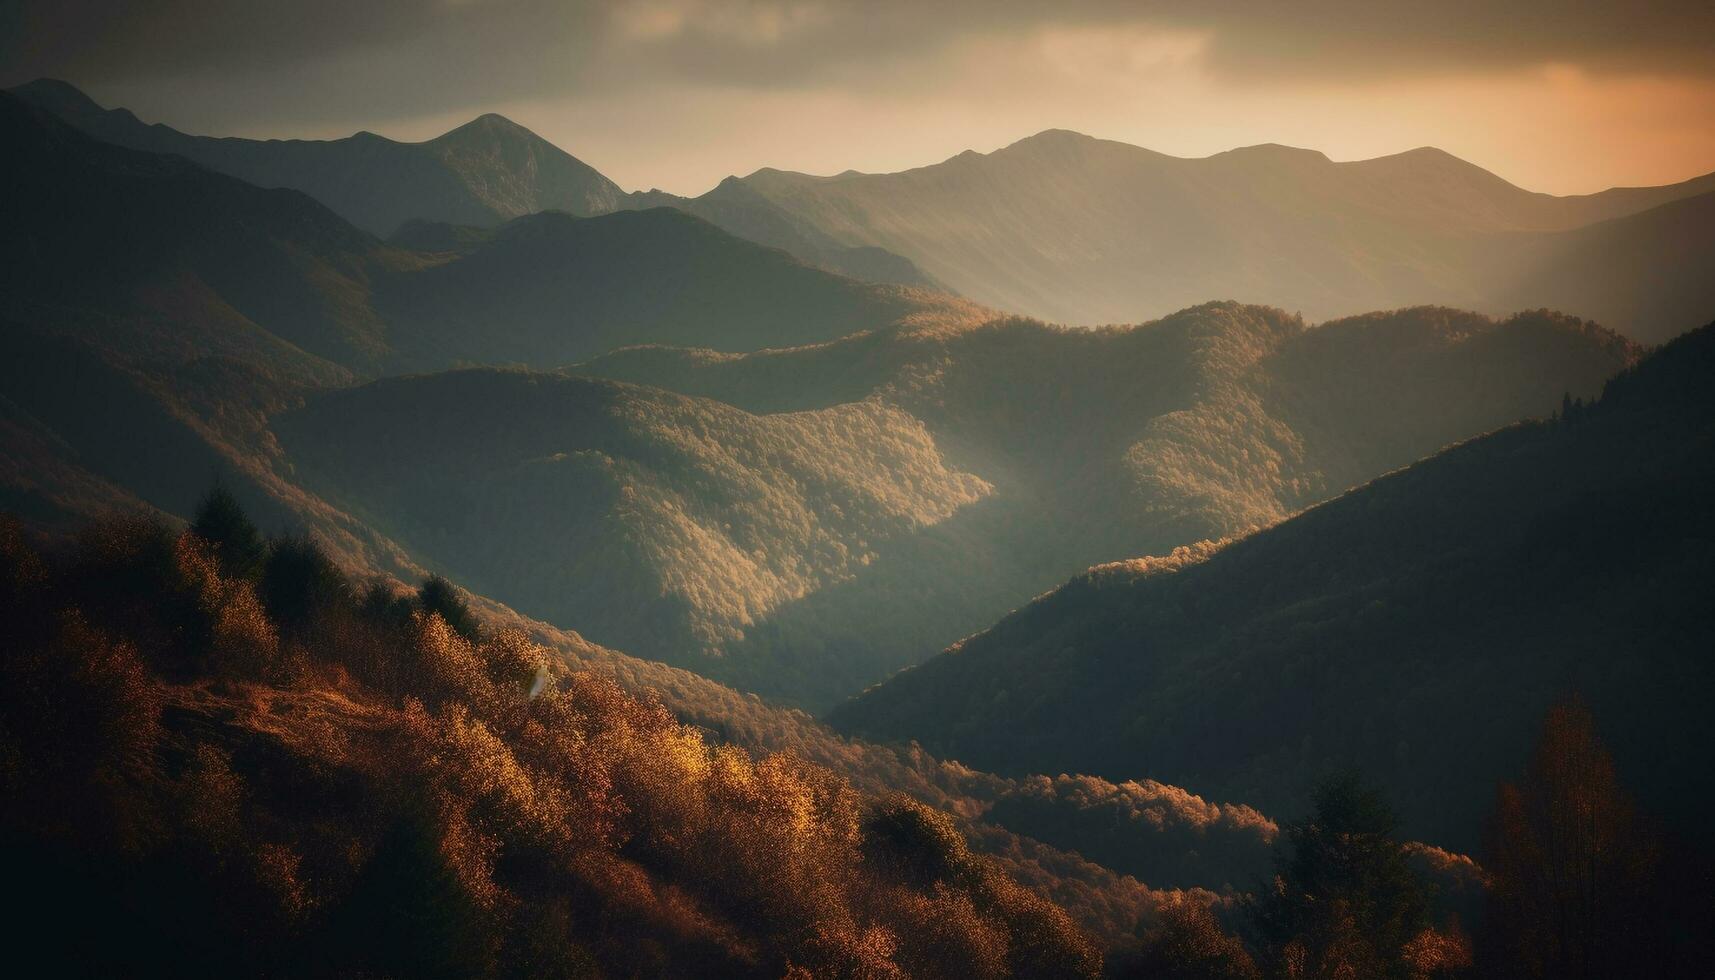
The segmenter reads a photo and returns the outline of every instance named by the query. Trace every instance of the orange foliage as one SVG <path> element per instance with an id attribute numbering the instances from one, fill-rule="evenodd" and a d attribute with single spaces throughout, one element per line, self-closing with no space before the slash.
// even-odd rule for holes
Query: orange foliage
<path id="1" fill-rule="evenodd" d="M 262 961 L 283 973 L 635 974 L 804 972 L 819 977 L 1093 975 L 1101 960 L 1064 915 L 972 854 L 946 817 L 912 802 L 877 806 L 828 771 L 785 753 L 757 758 L 676 721 L 657 700 L 629 696 L 611 681 L 567 670 L 517 631 L 494 631 L 475 644 L 431 612 L 372 618 L 347 590 L 329 589 L 283 638 L 249 581 L 226 577 L 205 542 L 133 521 L 94 530 L 64 568 L 42 563 L 24 548 L 0 547 L 0 588 L 28 599 L 4 628 L 6 687 L 0 706 L 0 778 L 13 801 L 2 827 L 9 842 L 57 837 L 91 852 L 160 901 L 98 889 L 90 867 L 45 856 L 27 872 L 45 880 L 87 881 L 88 894 L 112 895 L 92 913 L 133 963 L 179 963 L 190 972 L 225 972 Z M 876 840 L 889 812 L 928 834 Z"/>

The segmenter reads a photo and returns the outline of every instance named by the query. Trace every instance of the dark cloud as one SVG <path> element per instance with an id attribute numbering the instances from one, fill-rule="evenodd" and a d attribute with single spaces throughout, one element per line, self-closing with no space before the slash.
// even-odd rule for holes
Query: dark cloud
<path id="1" fill-rule="evenodd" d="M 949 52 L 966 42 L 1018 41 L 1055 30 L 1121 28 L 1195 33 L 1203 39 L 1198 67 L 1209 79 L 1233 86 L 1367 80 L 1568 64 L 1596 73 L 1715 77 L 1708 44 L 1715 35 L 1715 4 L 1707 0 L 1630 4 L 1584 0 L 1385 2 L 1354 0 L 1233 0 L 1229 2 L 1086 0 L 379 0 L 0 0 L 0 85 L 46 75 L 68 79 L 105 101 L 162 113 L 175 123 L 216 131 L 267 125 L 366 126 L 397 119 L 459 113 L 516 100 L 593 101 L 657 89 L 833 90 L 860 97 L 887 91 L 937 92 L 937 80 L 958 69 Z M 1044 69 L 1022 44 L 990 47 L 1020 61 L 1010 69 L 1027 82 Z"/>
<path id="2" fill-rule="evenodd" d="M 1418 72 L 1568 62 L 1592 69 L 1711 73 L 1715 5 L 1703 0 L 1629 4 L 1575 0 L 1498 3 L 1488 0 L 1394 3 L 1335 0 L 1209 2 L 1096 0 L 937 0 L 424 0 L 0 0 L 0 52 L 9 76 L 63 75 L 99 82 L 157 77 L 259 73 L 374 55 L 390 65 L 406 52 L 422 58 L 427 80 L 436 68 L 451 81 L 470 82 L 476 65 L 495 73 L 495 87 L 517 84 L 533 71 L 549 84 L 572 85 L 593 67 L 607 80 L 654 71 L 719 82 L 793 85 L 854 63 L 885 62 L 934 49 L 964 36 L 1024 31 L 1052 25 L 1148 24 L 1209 32 L 1213 66 L 1240 78 Z"/>

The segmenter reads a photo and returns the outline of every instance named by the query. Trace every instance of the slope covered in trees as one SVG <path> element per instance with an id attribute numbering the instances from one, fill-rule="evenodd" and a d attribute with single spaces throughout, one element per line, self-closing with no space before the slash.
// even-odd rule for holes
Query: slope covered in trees
<path id="1" fill-rule="evenodd" d="M 15 884 L 33 899 L 20 913 L 20 956 L 50 958 L 70 972 L 264 972 L 274 975 L 651 975 L 1092 976 L 1101 956 L 1059 909 L 1024 889 L 968 847 L 947 816 L 903 797 L 866 798 L 833 774 L 784 754 L 760 757 L 710 743 L 654 703 L 564 666 L 516 632 L 460 634 L 441 613 L 464 614 L 428 589 L 413 598 L 379 588 L 360 595 L 312 544 L 288 538 L 264 547 L 241 524 L 206 513 L 197 526 L 224 539 L 172 533 L 150 522 L 111 522 L 88 530 L 72 552 L 44 557 L 23 543 L 15 523 L 0 526 L 0 591 L 5 607 L 0 719 L 6 761 L 0 839 Z M 71 932 L 94 924 L 102 941 L 78 942 Z"/>
<path id="2" fill-rule="evenodd" d="M 1715 174 L 1660 188 L 1623 188 L 1567 199 L 1531 193 L 1437 149 L 1423 148 L 1378 159 L 1336 163 L 1316 151 L 1272 145 L 1241 148 L 1201 159 L 1184 159 L 1061 130 L 1050 130 L 985 155 L 968 151 L 938 164 L 892 174 L 846 173 L 825 178 L 765 169 L 743 178 L 750 190 L 842 244 L 879 246 L 910 259 L 936 280 L 981 303 L 1056 321 L 1082 324 L 1134 322 L 1215 297 L 1272 303 L 1319 319 L 1420 303 L 1438 303 L 1499 313 L 1519 308 L 1518 288 L 1542 284 L 1524 304 L 1597 313 L 1576 301 L 1599 292 L 1602 322 L 1642 340 L 1659 341 L 1686 327 L 1683 311 L 1662 310 L 1627 279 L 1604 275 L 1593 283 L 1565 273 L 1549 279 L 1497 279 L 1496 248 L 1555 254 L 1556 233 L 1636 213 L 1715 189 Z M 1707 248 L 1685 254 L 1651 276 L 1676 291 L 1714 277 Z M 1650 229 L 1649 249 L 1667 248 L 1698 232 L 1688 218 L 1665 229 Z M 1704 307 L 1689 322 L 1701 322 L 1715 311 Z"/>
<path id="3" fill-rule="evenodd" d="M 1694 840 L 1712 795 L 1701 724 L 1711 683 L 1710 514 L 1703 496 L 1715 469 L 1715 327 L 1683 336 L 1610 382 L 1594 405 L 1569 400 L 1557 420 L 1524 422 L 1455 447 L 1239 541 L 1099 567 L 835 712 L 838 727 L 873 738 L 915 738 L 932 752 L 1006 772 L 1083 771 L 1123 780 L 1141 774 L 1276 813 L 1295 812 L 1316 772 L 1351 763 L 1381 778 L 1412 836 L 1463 849 L 1475 846 L 1496 780 L 1522 766 L 1537 719 L 1561 694 L 1579 690 L 1602 720 L 1614 755 L 1645 807 Z"/>
<path id="4" fill-rule="evenodd" d="M 1007 319 L 968 329 L 900 328 L 801 349 L 732 356 L 654 349 L 627 351 L 581 366 L 582 371 L 687 391 L 761 413 L 813 412 L 859 401 L 904 413 L 922 425 L 949 466 L 980 478 L 994 491 L 907 536 L 871 543 L 869 560 L 785 606 L 750 605 L 763 614 L 722 645 L 720 658 L 683 659 L 686 647 L 619 646 L 683 663 L 744 688 L 825 707 L 997 618 L 1089 564 L 1244 532 L 1456 441 L 1529 415 L 1548 415 L 1566 390 L 1590 394 L 1634 355 L 1631 346 L 1603 330 L 1554 314 L 1528 314 L 1497 323 L 1484 317 L 1433 308 L 1375 315 L 1314 327 L 1274 309 L 1211 303 L 1147 325 L 1090 332 Z M 549 619 L 586 622 L 578 593 L 568 589 L 566 606 L 526 608 Z M 729 521 L 751 505 L 737 499 L 722 510 Z"/>

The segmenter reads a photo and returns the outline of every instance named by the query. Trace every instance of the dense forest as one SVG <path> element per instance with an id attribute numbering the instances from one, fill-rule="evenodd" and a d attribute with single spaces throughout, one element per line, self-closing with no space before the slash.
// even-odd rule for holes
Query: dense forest
<path id="1" fill-rule="evenodd" d="M 1680 945 L 1647 946 L 1676 916 L 1644 915 L 1669 884 L 1660 848 L 1610 855 L 1601 841 L 1651 833 L 1624 794 L 1580 704 L 1550 713 L 1535 761 L 1496 800 L 1488 867 L 1397 838 L 1397 820 L 1378 791 L 1351 773 L 1324 781 L 1306 818 L 1280 827 L 1250 808 L 1211 805 L 1172 787 L 1073 778 L 1002 785 L 992 817 L 1081 840 L 1090 855 L 1167 881 L 1208 859 L 1245 886 L 1137 894 L 1151 909 L 1126 942 L 1086 934 L 1065 911 L 1015 880 L 1019 849 L 1036 847 L 1035 868 L 1053 856 L 1019 837 L 992 857 L 998 834 L 898 792 L 869 792 L 792 752 L 753 753 L 676 719 L 656 697 L 638 697 L 487 615 L 447 580 L 432 576 L 414 591 L 351 580 L 309 539 L 263 537 L 226 492 L 216 489 L 184 532 L 147 519 L 109 519 L 66 544 L 38 547 L 14 521 L 0 526 L 0 595 L 10 612 L 3 623 L 0 846 L 30 904 L 21 910 L 25 956 L 53 954 L 70 974 L 149 971 L 378 976 L 1085 976 L 1108 975 L 1169 977 L 1380 976 L 1539 975 L 1545 949 L 1551 976 L 1594 976 L 1625 962 L 1672 965 Z M 1161 860 L 1134 862 L 1152 831 L 1113 823 L 1114 807 L 1154 823 Z M 99 922 L 102 942 L 80 943 L 67 929 Z M 1566 920 L 1559 888 L 1571 888 L 1579 920 Z M 1084 817 L 1054 817 L 1055 800 Z"/>
<path id="2" fill-rule="evenodd" d="M 0 594 L 7 608 L 0 703 L 0 776 L 9 804 L 0 817 L 0 846 L 30 904 L 22 912 L 23 954 L 75 973 L 152 970 L 279 975 L 699 975 L 838 977 L 1085 977 L 1105 973 L 1142 977 L 1452 977 L 1488 963 L 1497 977 L 1549 955 L 1550 975 L 1602 975 L 1601 968 L 1678 950 L 1675 916 L 1628 919 L 1639 904 L 1662 901 L 1662 850 L 1588 862 L 1544 849 L 1544 835 L 1585 830 L 1585 799 L 1601 808 L 1582 845 L 1643 830 L 1579 704 L 1550 713 L 1536 763 L 1495 802 L 1489 873 L 1456 856 L 1400 840 L 1387 802 L 1357 776 L 1339 776 L 1316 789 L 1313 814 L 1282 828 L 1246 807 L 1218 807 L 1159 783 L 1114 787 L 1086 777 L 1007 785 L 992 808 L 1037 808 L 1002 821 L 1083 839 L 1090 855 L 1124 867 L 1148 837 L 1100 816 L 1118 806 L 1170 828 L 1148 873 L 1162 881 L 1188 873 L 1161 861 L 1239 860 L 1246 887 L 1133 895 L 1150 909 L 1127 942 L 1093 936 L 1013 876 L 1027 839 L 1011 839 L 1012 861 L 982 853 L 1002 836 L 899 793 L 871 793 L 791 752 L 752 753 L 677 720 L 656 697 L 637 697 L 485 614 L 442 577 L 411 591 L 350 581 L 311 540 L 263 537 L 226 492 L 215 489 L 184 533 L 152 521 L 113 517 L 60 546 L 35 547 L 14 521 L 0 527 Z M 1559 915 L 1556 861 L 1603 883 L 1575 923 Z M 75 942 L 62 909 L 75 904 L 103 942 Z M 1058 798 L 1087 817 L 1060 820 L 1042 811 Z"/>
<path id="3" fill-rule="evenodd" d="M 16 523 L 4 527 L 5 682 L 0 710 L 6 800 L 0 832 L 18 890 L 31 895 L 19 935 L 79 973 L 167 969 L 196 973 L 575 976 L 605 974 L 884 976 L 1092 975 L 1101 955 L 1061 912 L 971 853 L 946 816 L 904 797 L 866 798 L 830 772 L 782 754 L 759 757 L 711 743 L 655 703 L 563 666 L 517 632 L 484 630 L 454 589 L 432 578 L 414 595 L 355 587 L 311 541 L 264 541 L 226 496 L 215 494 L 184 534 L 148 521 L 117 520 L 88 529 L 69 551 L 44 556 L 25 544 Z M 72 939 L 63 910 L 74 905 L 104 933 L 95 944 Z"/>
<path id="4" fill-rule="evenodd" d="M 1595 404 L 1568 397 L 1556 418 L 1518 424 L 1456 446 L 1249 537 L 1093 569 L 990 628 L 836 711 L 842 729 L 870 737 L 913 738 L 935 753 L 1001 772 L 1087 772 L 1121 779 L 1139 773 L 1276 813 L 1295 812 L 1319 771 L 1350 763 L 1379 775 L 1413 835 L 1461 849 L 1475 849 L 1495 781 L 1523 760 L 1537 719 L 1560 695 L 1581 691 L 1606 726 L 1617 757 L 1649 808 L 1681 833 L 1695 839 L 1713 792 L 1698 725 L 1712 678 L 1708 658 L 1711 523 L 1703 492 L 1715 472 L 1714 327 L 1683 336 L 1611 381 Z"/>

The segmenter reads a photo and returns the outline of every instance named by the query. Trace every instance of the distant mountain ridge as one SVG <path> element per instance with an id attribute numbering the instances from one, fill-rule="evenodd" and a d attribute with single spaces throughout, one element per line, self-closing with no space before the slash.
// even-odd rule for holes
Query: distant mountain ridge
<path id="1" fill-rule="evenodd" d="M 664 206 L 680 208 L 758 244 L 783 249 L 809 264 L 868 281 L 923 287 L 937 286 L 908 260 L 874 247 L 846 247 L 752 193 L 732 188 L 692 200 L 656 191 L 629 194 L 599 172 L 520 125 L 497 114 L 485 114 L 432 140 L 402 143 L 368 132 L 334 140 L 259 140 L 188 135 L 161 123 L 146 124 L 124 108 L 105 109 L 66 81 L 43 79 L 10 89 L 11 94 L 58 117 L 97 139 L 134 149 L 176 155 L 259 186 L 300 189 L 371 234 L 387 238 L 414 220 L 485 228 L 549 209 L 583 217 Z"/>
<path id="2" fill-rule="evenodd" d="M 822 177 L 765 168 L 691 198 L 654 190 L 629 193 L 521 126 L 491 113 L 424 143 L 399 143 L 368 133 L 332 141 L 215 139 L 144 124 L 125 109 L 105 110 L 64 81 L 40 80 L 11 91 L 99 138 L 144 150 L 175 153 L 256 184 L 302 189 L 374 234 L 390 237 L 411 221 L 483 228 L 545 209 L 583 215 L 670 206 L 817 267 L 861 280 L 949 291 L 997 308 L 1073 325 L 1138 322 L 1219 297 L 1276 305 L 1320 319 L 1431 303 L 1500 314 L 1537 305 L 1589 314 L 1641 341 L 1658 342 L 1715 312 L 1715 236 L 1690 200 L 1715 193 L 1715 173 L 1663 187 L 1633 187 L 1565 197 L 1529 192 L 1442 150 L 1425 147 L 1368 160 L 1337 162 L 1314 150 L 1265 143 L 1190 160 L 1063 130 L 1046 131 L 986 154 L 968 150 L 938 164 L 887 174 L 846 173 Z M 1637 255 L 1672 256 L 1641 271 Z M 1653 210 L 1654 220 L 1624 223 Z"/>
<path id="3" fill-rule="evenodd" d="M 68 83 L 41 79 L 12 90 L 14 95 L 49 111 L 96 138 L 136 149 L 175 154 L 262 187 L 289 187 L 306 192 L 373 235 L 387 236 L 410 218 L 429 218 L 464 224 L 489 224 L 551 208 L 585 216 L 617 209 L 625 193 L 597 171 L 520 126 L 496 114 L 486 114 L 439 137 L 420 143 L 401 143 L 365 131 L 337 140 L 261 140 L 192 136 L 160 124 L 147 125 L 126 109 L 104 109 Z"/>
<path id="4" fill-rule="evenodd" d="M 987 154 L 967 151 L 938 164 L 890 174 L 847 173 L 825 178 L 764 168 L 742 179 L 744 184 L 798 219 L 846 245 L 872 245 L 903 255 L 961 294 L 994 306 L 1068 323 L 1136 322 L 1217 296 L 1280 305 L 1319 320 L 1374 309 L 1433 303 L 1497 312 L 1514 309 L 1515 283 L 1490 263 L 1498 243 L 1532 253 L 1553 248 L 1549 236 L 1715 191 L 1715 173 L 1663 188 L 1618 188 L 1591 195 L 1560 197 L 1528 192 L 1441 150 L 1424 148 L 1375 159 L 1335 163 L 1319 152 L 1269 144 L 1189 160 L 1062 130 L 1050 130 Z M 1606 322 L 1643 340 L 1659 340 L 1684 327 L 1652 307 L 1617 303 Z M 1573 310 L 1572 295 L 1550 290 L 1537 303 Z M 1707 252 L 1689 261 L 1696 276 L 1715 278 Z"/>
<path id="5" fill-rule="evenodd" d="M 0 129 L 15 148 L 0 164 L 17 202 L 0 234 L 0 282 L 9 286 L 0 308 L 43 323 L 61 319 L 65 310 L 99 311 L 111 317 L 106 345 L 147 317 L 170 317 L 181 331 L 202 331 L 231 347 L 234 336 L 270 337 L 320 361 L 319 368 L 364 376 L 465 364 L 519 363 L 552 368 L 633 343 L 675 343 L 743 350 L 820 341 L 889 324 L 929 309 L 975 309 L 949 297 L 853 281 L 803 264 L 783 252 L 738 239 L 690 215 L 663 209 L 581 218 L 541 211 L 471 237 L 461 252 L 419 251 L 382 243 L 299 190 L 259 188 L 176 156 L 139 151 L 94 139 L 11 96 L 0 94 Z"/>

